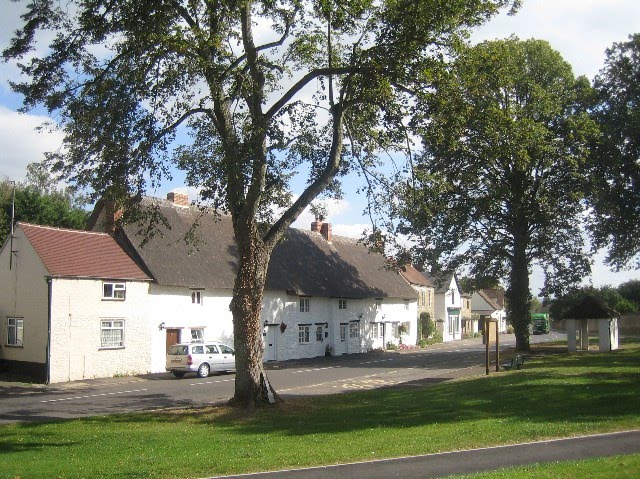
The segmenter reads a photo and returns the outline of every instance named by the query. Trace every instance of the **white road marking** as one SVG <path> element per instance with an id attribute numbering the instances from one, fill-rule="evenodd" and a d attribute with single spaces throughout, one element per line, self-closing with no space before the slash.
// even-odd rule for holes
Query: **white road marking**
<path id="1" fill-rule="evenodd" d="M 325 367 L 309 369 L 304 370 L 292 371 L 292 374 L 304 373 L 308 372 L 312 372 L 326 370 L 341 368 L 341 366 L 334 366 L 330 367 Z"/>
<path id="2" fill-rule="evenodd" d="M 231 379 L 216 380 L 206 381 L 195 383 L 188 384 L 191 386 L 196 386 L 210 384 L 222 383 L 226 382 L 230 382 L 235 381 L 235 378 Z"/>
<path id="3" fill-rule="evenodd" d="M 358 363 L 361 365 L 367 364 L 371 364 L 385 362 L 393 361 L 395 359 L 384 359 L 380 360 L 375 360 L 364 362 Z"/>
<path id="4" fill-rule="evenodd" d="M 98 397 L 102 397 L 118 395 L 147 391 L 146 387 L 145 389 L 130 390 L 124 391 L 105 393 L 96 394 L 90 395 L 77 396 L 57 399 L 45 400 L 39 401 L 42 403 L 49 403 L 54 402 L 69 401 L 73 400 L 93 398 Z"/>

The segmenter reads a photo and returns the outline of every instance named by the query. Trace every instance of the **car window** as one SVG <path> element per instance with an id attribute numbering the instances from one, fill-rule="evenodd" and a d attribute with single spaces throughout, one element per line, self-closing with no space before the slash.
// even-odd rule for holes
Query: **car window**
<path id="1" fill-rule="evenodd" d="M 187 353 L 187 346 L 185 345 L 172 345 L 170 349 L 168 354 L 173 355 L 186 355 Z"/>
<path id="2" fill-rule="evenodd" d="M 203 346 L 192 346 L 192 354 L 202 354 L 204 353 L 204 349 Z"/>
<path id="3" fill-rule="evenodd" d="M 234 353 L 233 349 L 227 346 L 221 344 L 220 346 L 219 344 L 220 349 L 223 354 L 232 354 Z"/>
<path id="4" fill-rule="evenodd" d="M 218 354 L 219 352 L 216 346 L 214 345 L 209 345 L 204 347 L 207 354 Z"/>

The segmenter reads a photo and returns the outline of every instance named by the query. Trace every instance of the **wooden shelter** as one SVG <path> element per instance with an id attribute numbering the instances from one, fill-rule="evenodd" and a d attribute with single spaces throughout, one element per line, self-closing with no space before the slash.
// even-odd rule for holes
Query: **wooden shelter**
<path id="1" fill-rule="evenodd" d="M 579 344 L 581 350 L 589 350 L 589 339 L 588 328 L 589 320 L 593 320 L 597 321 L 599 338 L 599 351 L 609 351 L 618 349 L 619 345 L 618 320 L 618 313 L 593 296 L 587 296 L 581 301 L 565 313 L 568 347 L 569 352 L 577 352 Z M 577 339 L 576 331 L 579 331 L 579 340 Z"/>

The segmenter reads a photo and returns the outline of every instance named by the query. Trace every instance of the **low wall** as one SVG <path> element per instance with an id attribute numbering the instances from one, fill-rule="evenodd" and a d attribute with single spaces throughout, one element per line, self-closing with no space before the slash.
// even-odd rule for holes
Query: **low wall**
<path id="1" fill-rule="evenodd" d="M 640 313 L 628 313 L 621 316 L 618 321 L 619 331 L 619 335 L 624 336 L 640 336 Z M 595 334 L 599 331 L 598 324 L 598 320 L 588 320 L 588 329 L 590 334 Z M 552 324 L 553 329 L 557 329 L 562 331 L 566 331 L 565 319 L 560 321 L 553 321 Z"/>

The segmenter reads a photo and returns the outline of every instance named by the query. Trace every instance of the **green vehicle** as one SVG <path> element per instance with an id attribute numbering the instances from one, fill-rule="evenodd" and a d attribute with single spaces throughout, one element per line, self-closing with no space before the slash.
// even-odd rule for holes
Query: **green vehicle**
<path id="1" fill-rule="evenodd" d="M 549 315 L 546 313 L 535 313 L 531 315 L 532 330 L 533 334 L 546 334 L 550 332 L 550 324 Z"/>

